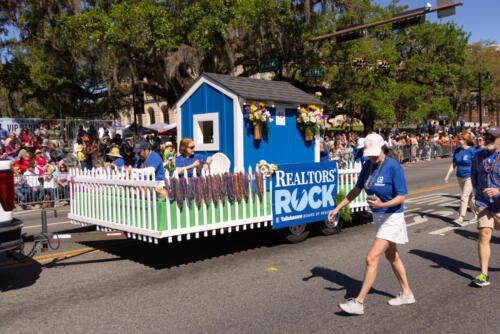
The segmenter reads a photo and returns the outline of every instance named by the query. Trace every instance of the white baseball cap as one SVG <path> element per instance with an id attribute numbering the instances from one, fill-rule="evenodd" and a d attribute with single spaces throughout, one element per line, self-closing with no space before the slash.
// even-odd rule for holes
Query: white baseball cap
<path id="1" fill-rule="evenodd" d="M 358 138 L 357 143 L 357 148 L 360 149 L 364 148 L 365 140 L 364 138 Z"/>
<path id="2" fill-rule="evenodd" d="M 380 135 L 376 134 L 370 134 L 365 138 L 364 143 L 364 150 L 363 155 L 366 156 L 379 156 L 384 145 L 384 140 Z"/>

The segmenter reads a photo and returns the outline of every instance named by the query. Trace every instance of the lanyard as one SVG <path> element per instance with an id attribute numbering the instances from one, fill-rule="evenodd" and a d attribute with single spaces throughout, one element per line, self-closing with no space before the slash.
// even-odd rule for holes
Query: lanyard
<path id="1" fill-rule="evenodd" d="M 150 151 L 147 157 L 141 164 L 141 168 L 145 168 L 145 166 L 152 152 L 153 151 Z"/>
<path id="2" fill-rule="evenodd" d="M 365 190 L 370 190 L 373 185 L 373 184 L 378 177 L 387 159 L 387 157 L 385 156 L 377 171 L 371 180 L 370 179 L 373 167 L 373 165 L 370 161 L 370 167 L 367 179 L 365 183 Z"/>

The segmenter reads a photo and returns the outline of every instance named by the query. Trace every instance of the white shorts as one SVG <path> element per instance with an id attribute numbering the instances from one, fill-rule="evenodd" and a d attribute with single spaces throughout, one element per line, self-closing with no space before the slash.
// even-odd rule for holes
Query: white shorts
<path id="1" fill-rule="evenodd" d="M 404 212 L 397 213 L 384 213 L 380 214 L 376 213 L 373 213 L 373 221 L 376 231 L 376 237 L 382 239 L 399 244 L 404 244 L 408 242 L 408 238 L 405 219 L 404 218 Z"/>

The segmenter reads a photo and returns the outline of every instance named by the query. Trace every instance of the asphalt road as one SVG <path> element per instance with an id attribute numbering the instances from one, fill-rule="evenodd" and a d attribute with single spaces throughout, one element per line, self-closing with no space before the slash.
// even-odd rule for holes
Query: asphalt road
<path id="1" fill-rule="evenodd" d="M 406 203 L 406 216 L 410 243 L 399 248 L 417 301 L 414 305 L 395 307 L 387 305 L 387 300 L 398 293 L 398 284 L 387 262 L 382 259 L 377 279 L 366 301 L 365 316 L 347 316 L 336 306 L 347 297 L 354 297 L 358 292 L 364 272 L 364 258 L 374 238 L 373 225 L 366 223 L 346 228 L 339 234 L 327 237 L 312 236 L 302 243 L 293 245 L 281 243 L 271 230 L 254 230 L 171 244 L 151 245 L 127 240 L 95 243 L 65 244 L 64 248 L 38 255 L 26 264 L 17 264 L 0 257 L 0 333 L 139 333 L 376 333 L 380 332 L 413 333 L 497 333 L 500 325 L 499 299 L 500 295 L 500 235 L 495 231 L 492 243 L 490 269 L 491 286 L 479 289 L 467 285 L 477 273 L 477 231 L 475 225 L 458 228 L 452 224 L 458 205 L 458 185 L 444 186 L 442 180 L 451 160 L 441 160 L 405 167 L 410 194 Z M 49 228 L 52 232 L 78 229 L 69 223 L 60 209 L 56 218 L 49 212 Z M 39 231 L 40 212 L 22 215 L 26 232 L 35 233 Z"/>

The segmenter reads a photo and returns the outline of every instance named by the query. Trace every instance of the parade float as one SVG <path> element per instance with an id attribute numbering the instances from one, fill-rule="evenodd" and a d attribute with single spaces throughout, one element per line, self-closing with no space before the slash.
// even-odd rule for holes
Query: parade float
<path id="1" fill-rule="evenodd" d="M 286 82 L 251 79 L 210 73 L 205 73 L 197 79 L 175 105 L 177 116 L 177 138 L 192 137 L 197 151 L 212 156 L 224 156 L 222 160 L 214 159 L 210 171 L 202 170 L 190 177 L 174 175 L 165 181 L 163 195 L 159 192 L 154 170 L 138 169 L 131 173 L 124 170 L 73 170 L 69 219 L 74 223 L 96 225 L 99 229 L 126 232 L 128 237 L 154 243 L 166 238 L 169 242 L 255 228 L 273 227 L 289 242 L 299 242 L 307 237 L 310 227 L 315 226 L 322 234 L 331 234 L 338 230 L 339 225 L 326 221 L 327 214 L 335 205 L 335 197 L 339 192 L 346 193 L 353 188 L 360 169 L 338 169 L 336 163 L 319 163 L 320 150 L 318 131 L 321 123 L 323 102 Z M 349 205 L 352 212 L 365 210 L 368 206 L 363 194 Z"/>

